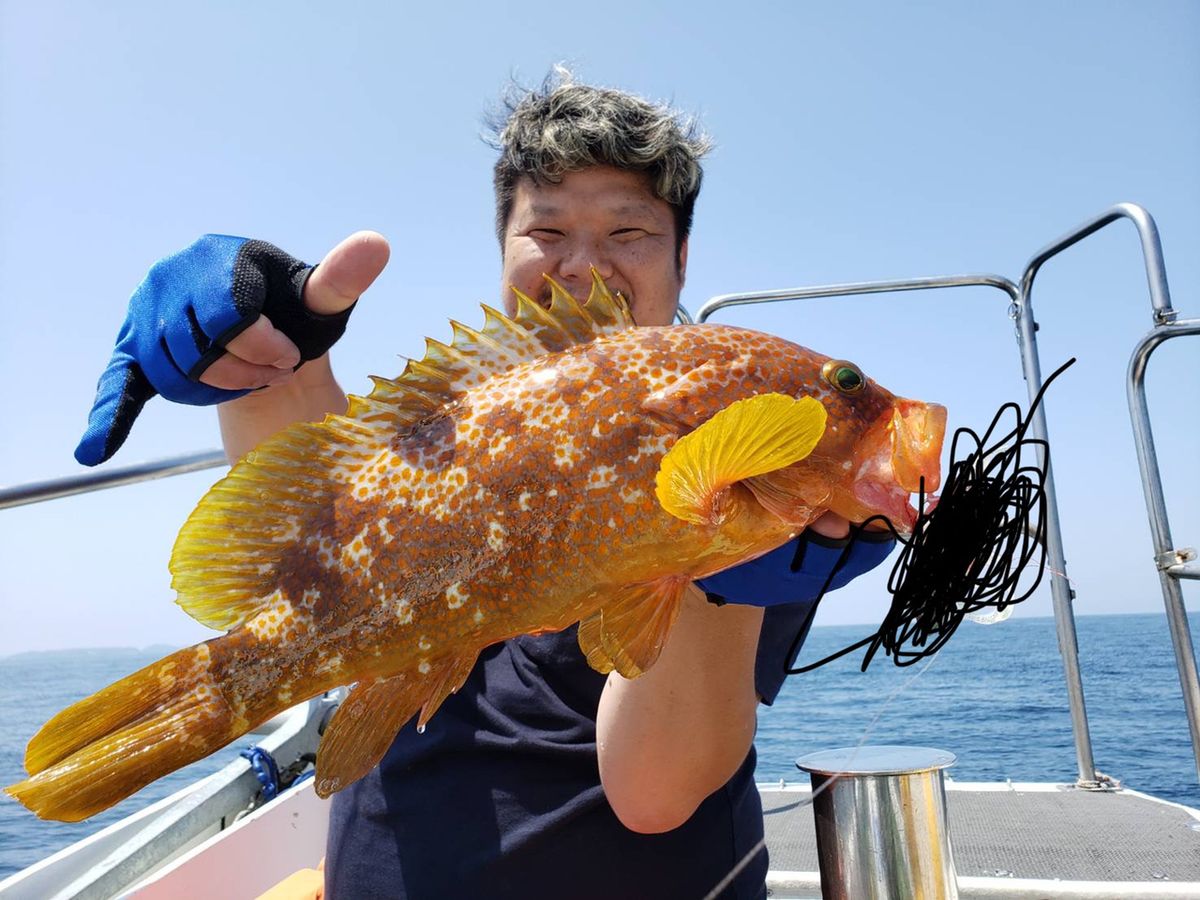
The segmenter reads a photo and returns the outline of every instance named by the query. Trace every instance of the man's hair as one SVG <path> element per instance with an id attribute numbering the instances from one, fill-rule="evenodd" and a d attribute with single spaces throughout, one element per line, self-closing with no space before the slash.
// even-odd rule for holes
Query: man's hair
<path id="1" fill-rule="evenodd" d="M 569 69 L 557 65 L 538 89 L 524 90 L 512 85 L 491 123 L 491 143 L 501 152 L 494 168 L 497 236 L 503 253 L 506 229 L 519 179 L 525 175 L 537 182 L 559 183 L 564 174 L 598 165 L 645 173 L 655 195 L 669 204 L 675 215 L 677 260 L 692 223 L 694 207 L 702 182 L 701 158 L 709 151 L 712 142 L 695 121 L 664 105 L 654 104 L 626 92 L 576 83 Z"/>

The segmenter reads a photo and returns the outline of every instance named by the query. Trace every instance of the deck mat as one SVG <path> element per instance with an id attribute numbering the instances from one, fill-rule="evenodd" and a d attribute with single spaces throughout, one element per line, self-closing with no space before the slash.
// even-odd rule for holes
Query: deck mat
<path id="1" fill-rule="evenodd" d="M 993 791 L 947 790 L 947 798 L 953 856 L 958 875 L 1072 880 L 1200 882 L 1200 823 L 1183 809 L 1123 792 L 1103 793 L 1064 788 L 1057 791 Z M 763 788 L 762 793 L 771 870 L 816 871 L 818 867 L 810 793 Z"/>

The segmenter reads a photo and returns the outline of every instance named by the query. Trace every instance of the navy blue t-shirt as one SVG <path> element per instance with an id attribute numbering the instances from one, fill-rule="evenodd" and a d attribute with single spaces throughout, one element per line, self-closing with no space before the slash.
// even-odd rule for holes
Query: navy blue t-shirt
<path id="1" fill-rule="evenodd" d="M 628 831 L 610 810 L 599 780 L 594 719 L 606 677 L 587 666 L 573 627 L 557 634 L 519 637 L 485 649 L 463 687 L 445 701 L 420 735 L 409 721 L 377 768 L 333 798 L 326 864 L 326 896 L 334 900 L 377 898 L 598 898 L 701 898 L 710 892 L 763 837 L 762 808 L 753 777 L 756 757 L 753 747 L 731 781 L 705 799 L 687 823 L 668 833 L 649 835 Z M 783 682 L 789 648 L 799 632 L 808 630 L 811 601 L 766 608 L 756 666 L 756 687 L 765 704 L 773 702 Z M 759 851 L 721 897 L 750 898 L 765 897 L 766 851 Z M 857 542 L 835 585 L 877 565 L 892 546 Z M 836 548 L 810 543 L 802 565 L 819 589 L 841 552 Z"/>

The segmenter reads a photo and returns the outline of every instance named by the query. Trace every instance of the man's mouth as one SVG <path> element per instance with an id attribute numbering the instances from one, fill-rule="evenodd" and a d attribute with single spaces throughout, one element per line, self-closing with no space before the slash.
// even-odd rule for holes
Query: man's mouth
<path id="1" fill-rule="evenodd" d="M 539 305 L 548 310 L 552 304 L 552 289 L 549 284 L 545 284 L 534 298 Z M 612 290 L 614 296 L 621 298 L 630 309 L 632 309 L 632 301 L 630 297 L 627 293 L 617 289 Z M 583 296 L 578 295 L 572 291 L 567 291 L 580 306 L 585 306 L 590 292 L 585 292 Z"/>

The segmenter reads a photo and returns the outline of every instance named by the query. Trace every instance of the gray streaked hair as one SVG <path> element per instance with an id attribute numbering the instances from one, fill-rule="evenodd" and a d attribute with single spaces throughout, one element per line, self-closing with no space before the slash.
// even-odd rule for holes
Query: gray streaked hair
<path id="1" fill-rule="evenodd" d="M 511 212 L 516 185 L 523 175 L 537 182 L 559 183 L 565 173 L 600 165 L 645 173 L 656 196 L 668 203 L 675 214 L 677 259 L 691 228 L 694 207 L 702 182 L 701 158 L 711 149 L 711 141 L 694 119 L 626 92 L 577 83 L 568 69 L 556 65 L 538 89 L 524 90 L 513 84 L 503 99 L 501 109 L 491 118 L 489 142 L 501 153 L 494 167 L 497 236 L 503 253 L 507 223 Z"/>

